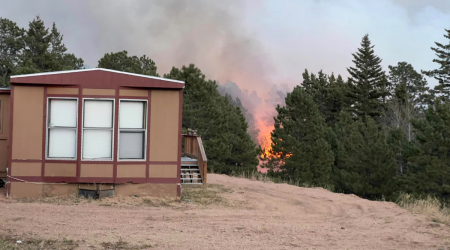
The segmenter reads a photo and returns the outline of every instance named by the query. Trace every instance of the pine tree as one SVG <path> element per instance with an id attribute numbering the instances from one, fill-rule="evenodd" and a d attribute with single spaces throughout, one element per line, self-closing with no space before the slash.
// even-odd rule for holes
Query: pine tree
<path id="1" fill-rule="evenodd" d="M 422 71 L 422 73 L 430 77 L 434 77 L 439 83 L 435 88 L 436 92 L 441 95 L 448 100 L 450 97 L 450 30 L 445 29 L 447 33 L 443 36 L 449 40 L 447 44 L 443 44 L 436 42 L 435 43 L 437 47 L 431 49 L 436 53 L 437 59 L 433 59 L 433 62 L 437 63 L 440 65 L 438 69 L 427 71 Z"/>
<path id="2" fill-rule="evenodd" d="M 246 109 L 239 98 L 236 98 L 234 101 L 233 99 L 230 95 L 226 94 L 224 95 L 227 96 L 229 101 L 234 107 L 238 107 L 241 111 L 244 116 L 246 121 L 248 125 L 247 131 L 250 136 L 251 136 L 252 140 L 255 144 L 259 143 L 258 138 L 259 133 L 260 131 L 258 128 L 254 118 L 253 114 Z"/>
<path id="3" fill-rule="evenodd" d="M 435 104 L 427 109 L 425 119 L 414 120 L 413 123 L 416 133 L 416 141 L 406 150 L 405 154 L 408 158 L 408 177 L 403 179 L 404 187 L 407 192 L 423 195 L 434 195 L 446 199 L 450 199 L 450 110 L 450 103 L 446 101 L 436 101 Z"/>
<path id="4" fill-rule="evenodd" d="M 63 36 L 57 29 L 54 22 L 51 31 L 45 27 L 45 25 L 38 15 L 34 20 L 29 23 L 29 27 L 24 38 L 25 44 L 24 51 L 17 69 L 17 74 L 25 74 L 43 72 L 80 69 L 83 68 L 84 64 L 83 60 L 77 57 L 73 54 L 66 53 L 67 49 L 63 42 Z"/>
<path id="5" fill-rule="evenodd" d="M 408 161 L 406 156 L 405 158 L 405 148 L 407 148 L 411 143 L 406 136 L 406 134 L 400 129 L 389 129 L 387 132 L 387 142 L 392 151 L 393 152 L 397 168 L 396 174 L 399 176 L 403 174 L 407 171 L 408 165 Z"/>
<path id="6" fill-rule="evenodd" d="M 68 49 L 63 42 L 63 35 L 57 30 L 55 22 L 53 24 L 52 29 L 50 33 L 50 43 L 49 52 L 51 56 L 52 61 L 52 65 L 50 67 L 52 71 L 72 70 L 79 69 L 83 68 L 85 62 L 80 58 L 78 58 L 73 54 L 66 53 Z"/>
<path id="7" fill-rule="evenodd" d="M 251 171 L 257 170 L 254 168 L 258 164 L 257 157 L 257 153 L 256 146 L 253 141 L 248 131 L 248 126 L 241 108 L 235 106 L 229 102 L 229 99 L 222 97 L 224 101 L 224 107 L 227 113 L 229 113 L 229 118 L 227 121 L 228 132 L 229 136 L 228 140 L 231 145 L 231 152 L 229 156 L 225 161 L 225 164 L 229 166 L 239 166 L 242 170 Z"/>
<path id="8" fill-rule="evenodd" d="M 23 39 L 25 31 L 17 26 L 17 24 L 8 19 L 0 18 L 0 86 L 9 86 L 9 79 L 11 74 L 15 71 L 20 60 L 20 57 L 23 51 L 24 43 Z"/>
<path id="9" fill-rule="evenodd" d="M 128 56 L 128 51 L 121 51 L 116 53 L 107 53 L 100 59 L 98 63 L 98 67 L 103 68 L 121 71 L 139 74 L 154 76 L 159 76 L 155 62 L 151 59 L 144 55 L 139 58 L 136 56 Z"/>
<path id="10" fill-rule="evenodd" d="M 336 121 L 339 116 L 340 111 L 349 107 L 350 105 L 347 97 L 348 93 L 348 89 L 347 85 L 343 80 L 340 74 L 337 79 L 334 75 L 328 76 L 321 71 L 318 73 L 317 78 L 315 74 L 310 74 L 306 69 L 303 75 L 303 81 L 301 85 L 305 90 L 310 95 L 324 117 L 326 122 L 330 126 L 334 126 Z"/>
<path id="11" fill-rule="evenodd" d="M 51 38 L 51 34 L 49 34 L 49 30 L 45 26 L 44 22 L 43 22 L 38 15 L 34 20 L 29 23 L 29 28 L 26 32 L 25 42 L 26 46 L 24 52 L 24 56 L 22 65 L 21 73 L 33 73 L 50 71 L 51 57 L 49 51 Z M 23 68 L 24 64 L 28 64 L 28 68 Z M 36 72 L 32 71 L 36 70 Z"/>
<path id="12" fill-rule="evenodd" d="M 230 97 L 228 99 L 233 106 L 240 108 L 243 114 L 248 125 L 248 129 L 247 130 L 255 144 L 259 144 L 259 135 L 260 131 L 254 117 L 253 113 L 247 109 L 241 101 L 242 100 L 246 99 L 246 103 L 249 108 L 256 108 L 262 103 L 262 99 L 257 95 L 255 91 L 254 91 L 249 94 L 248 90 L 244 89 L 240 89 L 236 83 L 228 81 L 224 84 L 218 84 L 218 90 L 220 94 L 226 96 L 228 95 Z"/>
<path id="13" fill-rule="evenodd" d="M 278 169 L 272 169 L 272 174 L 277 170 L 285 178 L 290 178 L 301 183 L 307 183 L 319 186 L 330 186 L 330 174 L 333 163 L 333 156 L 330 146 L 324 138 L 326 127 L 325 121 L 317 106 L 310 95 L 301 87 L 297 85 L 292 92 L 288 94 L 285 100 L 286 106 L 282 107 L 278 105 L 276 109 L 278 114 L 275 120 L 274 129 L 271 134 L 272 146 L 272 154 L 277 155 Z"/>
<path id="14" fill-rule="evenodd" d="M 399 62 L 397 66 L 389 66 L 390 71 L 389 74 L 389 80 L 391 83 L 394 91 L 393 96 L 401 97 L 403 102 L 412 102 L 416 107 L 423 108 L 428 105 L 431 104 L 429 100 L 434 98 L 429 92 L 429 87 L 427 86 L 427 82 L 423 75 L 422 75 L 415 70 L 412 65 L 405 62 Z M 398 88 L 404 88 L 404 95 L 400 96 L 398 92 L 396 92 Z"/>
<path id="15" fill-rule="evenodd" d="M 85 68 L 83 59 L 79 58 L 78 58 L 73 54 L 65 53 L 62 57 L 61 62 L 60 60 L 58 65 L 59 65 L 58 70 L 74 70 L 81 69 Z"/>
<path id="16" fill-rule="evenodd" d="M 309 74 L 307 70 L 303 74 L 303 81 L 301 85 L 304 89 L 312 98 L 318 107 L 319 110 L 324 116 L 326 118 L 330 116 L 330 108 L 328 105 L 328 93 L 329 89 L 328 76 L 321 71 L 319 71 L 318 75 L 313 74 Z"/>
<path id="17" fill-rule="evenodd" d="M 413 127 L 411 123 L 411 119 L 417 119 L 423 116 L 423 111 L 427 105 L 431 104 L 429 89 L 427 86 L 427 82 L 422 75 L 415 71 L 411 65 L 405 62 L 399 62 L 397 66 L 389 66 L 389 79 L 393 87 L 392 98 L 387 104 L 387 111 L 383 119 L 383 124 L 387 126 L 387 128 L 400 130 L 404 133 L 407 140 L 410 141 L 414 138 L 413 133 Z"/>
<path id="18" fill-rule="evenodd" d="M 365 35 L 362 40 L 361 45 L 357 52 L 352 54 L 354 58 L 353 63 L 356 65 L 347 69 L 350 75 L 351 89 L 351 95 L 350 97 L 354 104 L 348 110 L 358 117 L 365 119 L 369 117 L 375 118 L 381 116 L 385 108 L 386 97 L 388 94 L 388 87 L 384 72 L 381 66 L 381 59 L 374 54 L 374 45 L 372 45 L 368 35 Z"/>
<path id="19" fill-rule="evenodd" d="M 181 69 L 173 68 L 169 74 L 164 75 L 163 77 L 185 81 L 185 85 L 183 99 L 183 129 L 187 128 L 196 129 L 198 134 L 202 136 L 206 153 L 208 158 L 208 166 L 216 172 L 228 174 L 233 172 L 248 171 L 255 171 L 258 163 L 256 147 L 247 131 L 248 126 L 242 113 L 240 108 L 236 107 L 229 101 L 229 97 L 220 95 L 217 89 L 217 84 L 215 81 L 207 80 L 201 71 L 192 64 L 187 67 L 183 66 Z"/>
<path id="20" fill-rule="evenodd" d="M 372 118 L 368 117 L 365 122 L 361 120 L 354 121 L 350 114 L 342 112 L 338 123 L 336 124 L 335 129 L 337 144 L 337 153 L 336 164 L 333 170 L 333 174 L 335 189 L 346 193 L 352 193 L 365 198 L 376 199 L 384 196 L 389 198 L 395 189 L 394 180 L 396 170 L 395 159 L 392 150 L 387 143 L 386 138 L 384 133 Z"/>
<path id="21" fill-rule="evenodd" d="M 329 85 L 328 96 L 327 100 L 329 112 L 328 116 L 326 119 L 327 124 L 331 127 L 333 127 L 339 119 L 340 112 L 344 110 L 348 110 L 350 108 L 351 104 L 348 98 L 348 94 L 349 90 L 348 85 L 342 78 L 339 74 L 336 79 L 333 73 L 329 78 Z"/>
<path id="22" fill-rule="evenodd" d="M 428 105 L 432 104 L 431 95 L 427 86 L 427 82 L 421 74 L 415 71 L 411 65 L 405 62 L 400 62 L 395 66 L 389 66 L 389 80 L 392 85 L 391 93 L 392 97 L 387 103 L 387 108 L 385 113 L 381 119 L 382 124 L 385 130 L 388 134 L 388 143 L 394 151 L 397 164 L 397 174 L 403 174 L 408 169 L 407 160 L 404 154 L 404 148 L 415 139 L 414 130 L 411 120 L 416 119 L 422 119 L 424 116 L 424 110 Z"/>
<path id="23" fill-rule="evenodd" d="M 63 55 L 67 50 L 67 49 L 63 42 L 62 41 L 63 39 L 63 35 L 57 30 L 56 25 L 54 22 L 52 28 L 50 35 L 50 53 L 56 58 L 61 58 Z"/>

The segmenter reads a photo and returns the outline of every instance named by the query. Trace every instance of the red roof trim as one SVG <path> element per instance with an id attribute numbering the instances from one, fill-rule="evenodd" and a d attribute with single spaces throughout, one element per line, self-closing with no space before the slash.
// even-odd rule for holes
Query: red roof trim
<path id="1" fill-rule="evenodd" d="M 25 75 L 11 76 L 11 83 L 16 84 L 33 84 L 46 85 L 79 86 L 91 88 L 104 88 L 127 87 L 150 88 L 158 88 L 179 89 L 184 88 L 184 82 L 175 80 L 149 76 L 98 68 L 92 69 L 43 73 Z"/>

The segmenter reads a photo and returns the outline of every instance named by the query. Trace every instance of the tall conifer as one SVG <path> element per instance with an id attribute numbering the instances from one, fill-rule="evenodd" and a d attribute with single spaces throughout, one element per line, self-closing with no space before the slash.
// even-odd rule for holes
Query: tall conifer
<path id="1" fill-rule="evenodd" d="M 418 120 L 414 120 L 413 123 L 416 133 L 416 142 L 404 153 L 408 158 L 408 173 L 407 178 L 404 178 L 404 187 L 407 192 L 425 195 L 430 194 L 450 200 L 450 105 L 448 102 L 436 101 L 434 105 L 430 106 L 427 110 L 425 119 Z"/>
<path id="2" fill-rule="evenodd" d="M 68 48 L 62 43 L 63 36 L 57 29 L 54 23 L 50 32 L 42 20 L 38 15 L 33 21 L 29 22 L 29 27 L 24 38 L 25 44 L 24 51 L 18 68 L 16 73 L 21 74 L 67 70 L 81 69 L 85 65 L 82 59 L 77 57 L 73 54 L 66 53 Z"/>
<path id="3" fill-rule="evenodd" d="M 450 30 L 445 29 L 446 33 L 444 36 L 448 41 L 444 44 L 435 41 L 436 47 L 430 48 L 436 53 L 437 58 L 432 61 L 439 64 L 439 68 L 434 70 L 426 71 L 421 72 L 430 77 L 434 77 L 440 83 L 435 87 L 435 91 L 441 95 L 448 100 L 450 97 Z"/>
<path id="4" fill-rule="evenodd" d="M 228 174 L 241 171 L 255 171 L 258 163 L 256 147 L 247 131 L 248 125 L 240 108 L 233 105 L 227 96 L 221 96 L 217 89 L 217 82 L 205 79 L 205 76 L 194 64 L 180 68 L 173 68 L 169 74 L 164 75 L 163 77 L 185 81 L 185 86 L 183 98 L 183 119 L 182 124 L 184 129 L 190 128 L 196 130 L 202 136 L 206 153 L 208 158 L 208 166 L 216 172 Z"/>
<path id="5" fill-rule="evenodd" d="M 335 130 L 337 141 L 337 152 L 336 165 L 333 170 L 333 174 L 336 190 L 348 193 L 353 193 L 362 197 L 374 199 L 384 196 L 389 197 L 393 192 L 395 187 L 393 180 L 396 173 L 396 168 L 394 155 L 386 140 L 384 133 L 372 118 L 368 117 L 365 122 L 361 120 L 354 121 L 348 113 L 342 112 L 339 121 L 335 126 Z"/>
<path id="6" fill-rule="evenodd" d="M 353 63 L 356 65 L 347 69 L 350 75 L 351 88 L 351 94 L 352 106 L 348 109 L 355 115 L 364 119 L 368 117 L 379 117 L 383 113 L 385 106 L 385 98 L 388 94 L 386 77 L 381 65 L 381 60 L 374 52 L 374 45 L 372 45 L 368 35 L 365 35 L 362 40 L 361 46 L 356 52 L 352 54 L 354 58 Z"/>
<path id="7" fill-rule="evenodd" d="M 317 106 L 310 95 L 302 88 L 302 87 L 298 86 L 286 97 L 286 105 L 282 107 L 278 105 L 276 109 L 278 114 L 275 120 L 275 128 L 271 134 L 272 146 L 272 153 L 278 156 L 279 164 L 275 164 L 279 169 L 284 177 L 293 179 L 301 183 L 307 183 L 322 186 L 327 186 L 331 184 L 330 177 L 331 168 L 333 164 L 333 154 L 329 145 L 325 139 L 325 132 L 327 128 L 324 119 Z"/>
<path id="8" fill-rule="evenodd" d="M 0 18 L 0 86 L 9 86 L 9 79 L 11 75 L 15 71 L 20 60 L 21 55 L 23 51 L 24 43 L 24 36 L 25 30 L 18 27 L 16 23 L 8 19 L 4 18 Z"/>
<path id="9" fill-rule="evenodd" d="M 340 75 L 336 78 L 334 75 L 328 76 L 321 71 L 317 75 L 310 73 L 306 69 L 303 75 L 303 81 L 301 85 L 304 90 L 310 95 L 324 117 L 327 124 L 328 125 L 333 127 L 339 115 L 340 111 L 350 107 L 350 104 L 347 97 L 348 93 L 348 85 L 345 83 Z"/>

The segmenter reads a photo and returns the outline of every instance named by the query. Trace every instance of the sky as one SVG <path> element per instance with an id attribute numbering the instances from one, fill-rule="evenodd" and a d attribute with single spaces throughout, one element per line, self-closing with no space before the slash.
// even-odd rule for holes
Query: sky
<path id="1" fill-rule="evenodd" d="M 52 0 L 31 1 L 25 0 L 0 0 L 0 17 L 11 19 L 24 28 L 38 14 L 50 28 L 53 21 L 64 36 L 64 41 L 70 52 L 83 59 L 88 67 L 96 67 L 99 59 L 106 53 L 127 50 L 130 55 L 146 55 L 155 61 L 160 75 L 169 72 L 171 68 L 193 63 L 200 68 L 207 78 L 216 80 L 221 84 L 231 80 L 242 90 L 248 90 L 243 102 L 261 124 L 269 122 L 273 115 L 274 93 L 281 90 L 287 91 L 302 82 L 302 73 L 306 68 L 311 72 L 322 70 L 328 74 L 341 74 L 345 79 L 348 75 L 346 68 L 352 66 L 352 53 L 356 51 L 364 35 L 368 33 L 375 48 L 375 53 L 383 60 L 382 65 L 387 72 L 388 66 L 403 61 L 411 63 L 416 70 L 429 70 L 438 67 L 432 62 L 434 55 L 430 49 L 436 41 L 445 43 L 445 28 L 450 29 L 450 0 L 243 0 L 212 1 L 206 0 L 133 0 L 123 1 L 115 0 L 78 1 Z M 435 81 L 430 79 L 430 85 L 436 85 Z"/>

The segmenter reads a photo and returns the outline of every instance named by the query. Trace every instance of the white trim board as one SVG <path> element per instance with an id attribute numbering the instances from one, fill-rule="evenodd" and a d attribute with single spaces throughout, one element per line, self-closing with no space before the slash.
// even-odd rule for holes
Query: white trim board
<path id="1" fill-rule="evenodd" d="M 184 84 L 185 84 L 185 82 L 177 80 L 170 79 L 152 76 L 145 75 L 126 72 L 107 69 L 101 68 L 94 68 L 90 69 L 71 70 L 65 71 L 57 71 L 53 72 L 37 73 L 33 74 L 17 75 L 12 76 L 9 78 L 14 78 L 31 77 L 36 76 L 51 75 L 58 74 L 75 73 L 79 72 L 98 71 L 104 71 L 121 74 L 129 75 L 134 76 L 159 80 L 173 82 Z"/>

